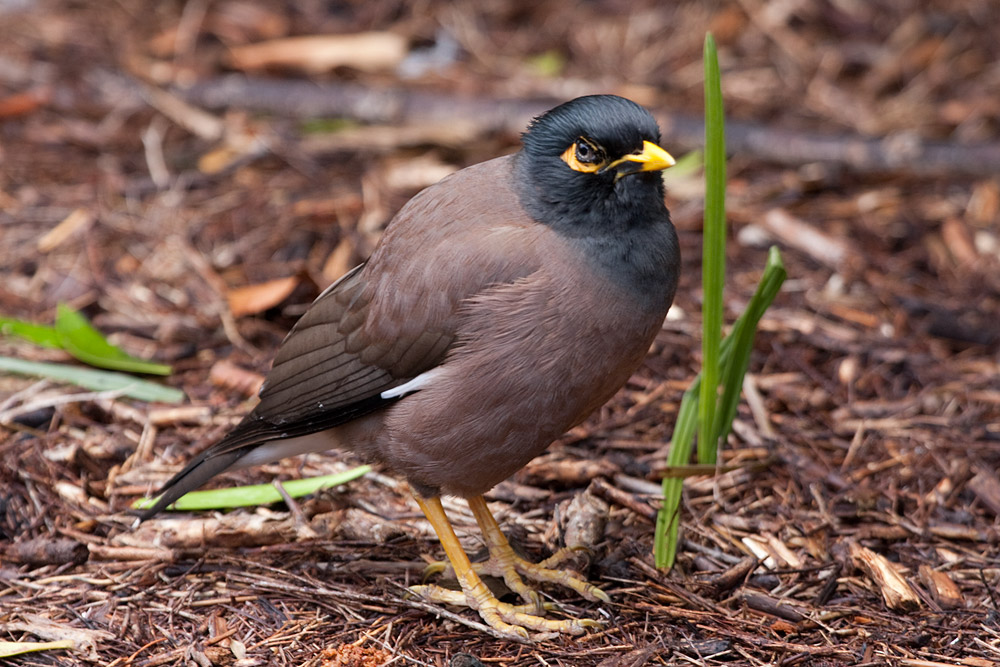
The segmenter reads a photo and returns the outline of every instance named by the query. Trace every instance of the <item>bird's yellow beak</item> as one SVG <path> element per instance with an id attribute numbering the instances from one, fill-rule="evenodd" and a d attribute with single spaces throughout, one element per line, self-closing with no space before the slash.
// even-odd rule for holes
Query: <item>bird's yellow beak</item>
<path id="1" fill-rule="evenodd" d="M 604 169 L 614 169 L 618 172 L 618 176 L 622 176 L 635 173 L 663 170 L 676 164 L 676 160 L 666 151 L 659 146 L 649 141 L 644 141 L 642 149 L 638 152 L 627 155 L 608 164 Z"/>

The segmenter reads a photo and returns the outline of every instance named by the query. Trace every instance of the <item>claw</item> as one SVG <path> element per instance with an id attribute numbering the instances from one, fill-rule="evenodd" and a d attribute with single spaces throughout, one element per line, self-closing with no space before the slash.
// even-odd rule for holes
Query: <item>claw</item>
<path id="1" fill-rule="evenodd" d="M 449 569 L 450 565 L 446 562 L 442 561 L 435 561 L 428 564 L 424 569 L 422 573 L 422 579 L 425 580 L 432 576 L 445 573 Z"/>

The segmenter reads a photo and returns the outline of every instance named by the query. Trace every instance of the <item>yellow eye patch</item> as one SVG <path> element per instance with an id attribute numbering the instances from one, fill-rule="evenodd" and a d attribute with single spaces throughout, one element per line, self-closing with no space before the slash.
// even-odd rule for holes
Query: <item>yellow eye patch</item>
<path id="1" fill-rule="evenodd" d="M 573 170 L 584 173 L 595 173 L 605 166 L 607 161 L 603 151 L 589 142 L 581 138 L 568 147 L 559 157 Z"/>

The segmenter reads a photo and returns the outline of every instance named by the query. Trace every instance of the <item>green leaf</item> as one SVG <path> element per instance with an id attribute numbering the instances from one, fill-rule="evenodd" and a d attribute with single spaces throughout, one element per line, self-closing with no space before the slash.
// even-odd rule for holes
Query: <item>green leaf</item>
<path id="1" fill-rule="evenodd" d="M 60 345 L 73 356 L 83 362 L 96 367 L 130 372 L 160 375 L 169 375 L 172 370 L 170 366 L 132 357 L 120 349 L 110 344 L 99 331 L 94 328 L 84 316 L 67 305 L 61 303 L 58 305 L 55 329 Z"/>
<path id="2" fill-rule="evenodd" d="M 140 400 L 170 403 L 179 403 L 186 399 L 184 393 L 177 389 L 121 373 L 84 368 L 72 365 L 32 361 L 0 356 L 0 371 L 44 377 L 73 384 L 97 391 L 117 390 L 122 391 L 123 395 Z"/>
<path id="3" fill-rule="evenodd" d="M 676 554 L 683 478 L 672 478 L 663 478 L 662 485 L 663 501 L 656 519 L 654 543 L 654 561 L 657 568 L 672 567 Z M 690 458 L 693 440 L 698 423 L 698 410 L 701 375 L 699 374 L 683 396 L 671 442 L 668 462 L 668 466 L 678 466 L 687 463 Z"/>
<path id="4" fill-rule="evenodd" d="M 694 176 L 702 169 L 704 165 L 703 154 L 701 150 L 693 150 L 678 158 L 675 164 L 667 170 L 662 172 L 664 182 L 668 187 L 673 183 L 678 183 Z"/>
<path id="5" fill-rule="evenodd" d="M 704 219 L 703 264 L 703 324 L 702 347 L 703 365 L 698 414 L 698 460 L 702 463 L 714 463 L 717 454 L 718 434 L 715 430 L 720 376 L 719 358 L 723 313 L 723 290 L 725 275 L 725 204 L 726 166 L 724 120 L 720 76 L 716 47 L 713 36 L 708 33 L 704 43 L 706 144 L 705 157 L 706 196 Z"/>
<path id="6" fill-rule="evenodd" d="M 565 69 L 567 61 L 565 56 L 558 49 L 551 49 L 542 53 L 528 57 L 526 61 L 528 66 L 536 75 L 546 77 L 555 77 L 560 76 Z"/>
<path id="7" fill-rule="evenodd" d="M 167 508 L 179 511 L 191 511 L 224 509 L 268 504 L 284 500 L 272 483 L 229 488 L 189 492 Z M 288 481 L 280 483 L 290 497 L 295 498 L 313 493 L 323 488 L 334 487 L 357 479 L 371 471 L 371 466 L 363 465 L 340 473 L 311 478 Z M 133 509 L 147 509 L 155 503 L 157 498 L 138 500 L 132 505 Z"/>
<path id="8" fill-rule="evenodd" d="M 689 463 L 696 429 L 698 433 L 698 460 L 700 464 L 715 464 L 717 457 L 718 444 L 727 437 L 735 415 L 759 320 L 774 299 L 787 275 L 776 247 L 770 249 L 763 276 L 748 306 L 735 323 L 729 336 L 720 342 L 722 321 L 722 296 L 725 273 L 725 193 L 726 177 L 724 123 L 719 66 L 714 38 L 708 33 L 704 44 L 706 140 L 705 165 L 706 193 L 704 225 L 703 272 L 703 368 L 683 396 L 671 442 L 667 465 L 676 469 Z M 671 568 L 676 558 L 683 477 L 667 477 L 662 480 L 663 503 L 657 515 L 654 545 L 654 559 L 657 568 Z M 721 380 L 723 388 L 721 398 L 717 390 Z"/>
<path id="9" fill-rule="evenodd" d="M 40 346 L 51 348 L 61 348 L 56 330 L 52 327 L 41 325 L 12 318 L 0 318 L 0 335 L 10 335 L 19 337 Z"/>

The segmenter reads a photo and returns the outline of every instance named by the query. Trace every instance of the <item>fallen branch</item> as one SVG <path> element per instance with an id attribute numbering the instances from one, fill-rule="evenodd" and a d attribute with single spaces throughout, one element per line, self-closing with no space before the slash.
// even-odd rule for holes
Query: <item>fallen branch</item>
<path id="1" fill-rule="evenodd" d="M 399 88 L 376 88 L 350 83 L 263 79 L 239 75 L 209 79 L 173 92 L 189 103 L 214 109 L 237 108 L 299 118 L 344 117 L 375 124 L 475 122 L 482 132 L 520 133 L 527 121 L 560 101 L 552 98 L 508 100 L 454 95 L 442 91 Z M 816 162 L 837 165 L 857 173 L 899 172 L 923 175 L 940 174 L 978 176 L 1000 173 L 1000 142 L 973 145 L 928 141 L 911 134 L 898 134 L 880 138 L 802 132 L 744 121 L 727 120 L 727 150 L 734 155 L 749 155 L 758 160 L 793 166 Z M 694 116 L 653 109 L 668 144 L 691 148 L 700 146 L 705 135 L 701 119 Z"/>

